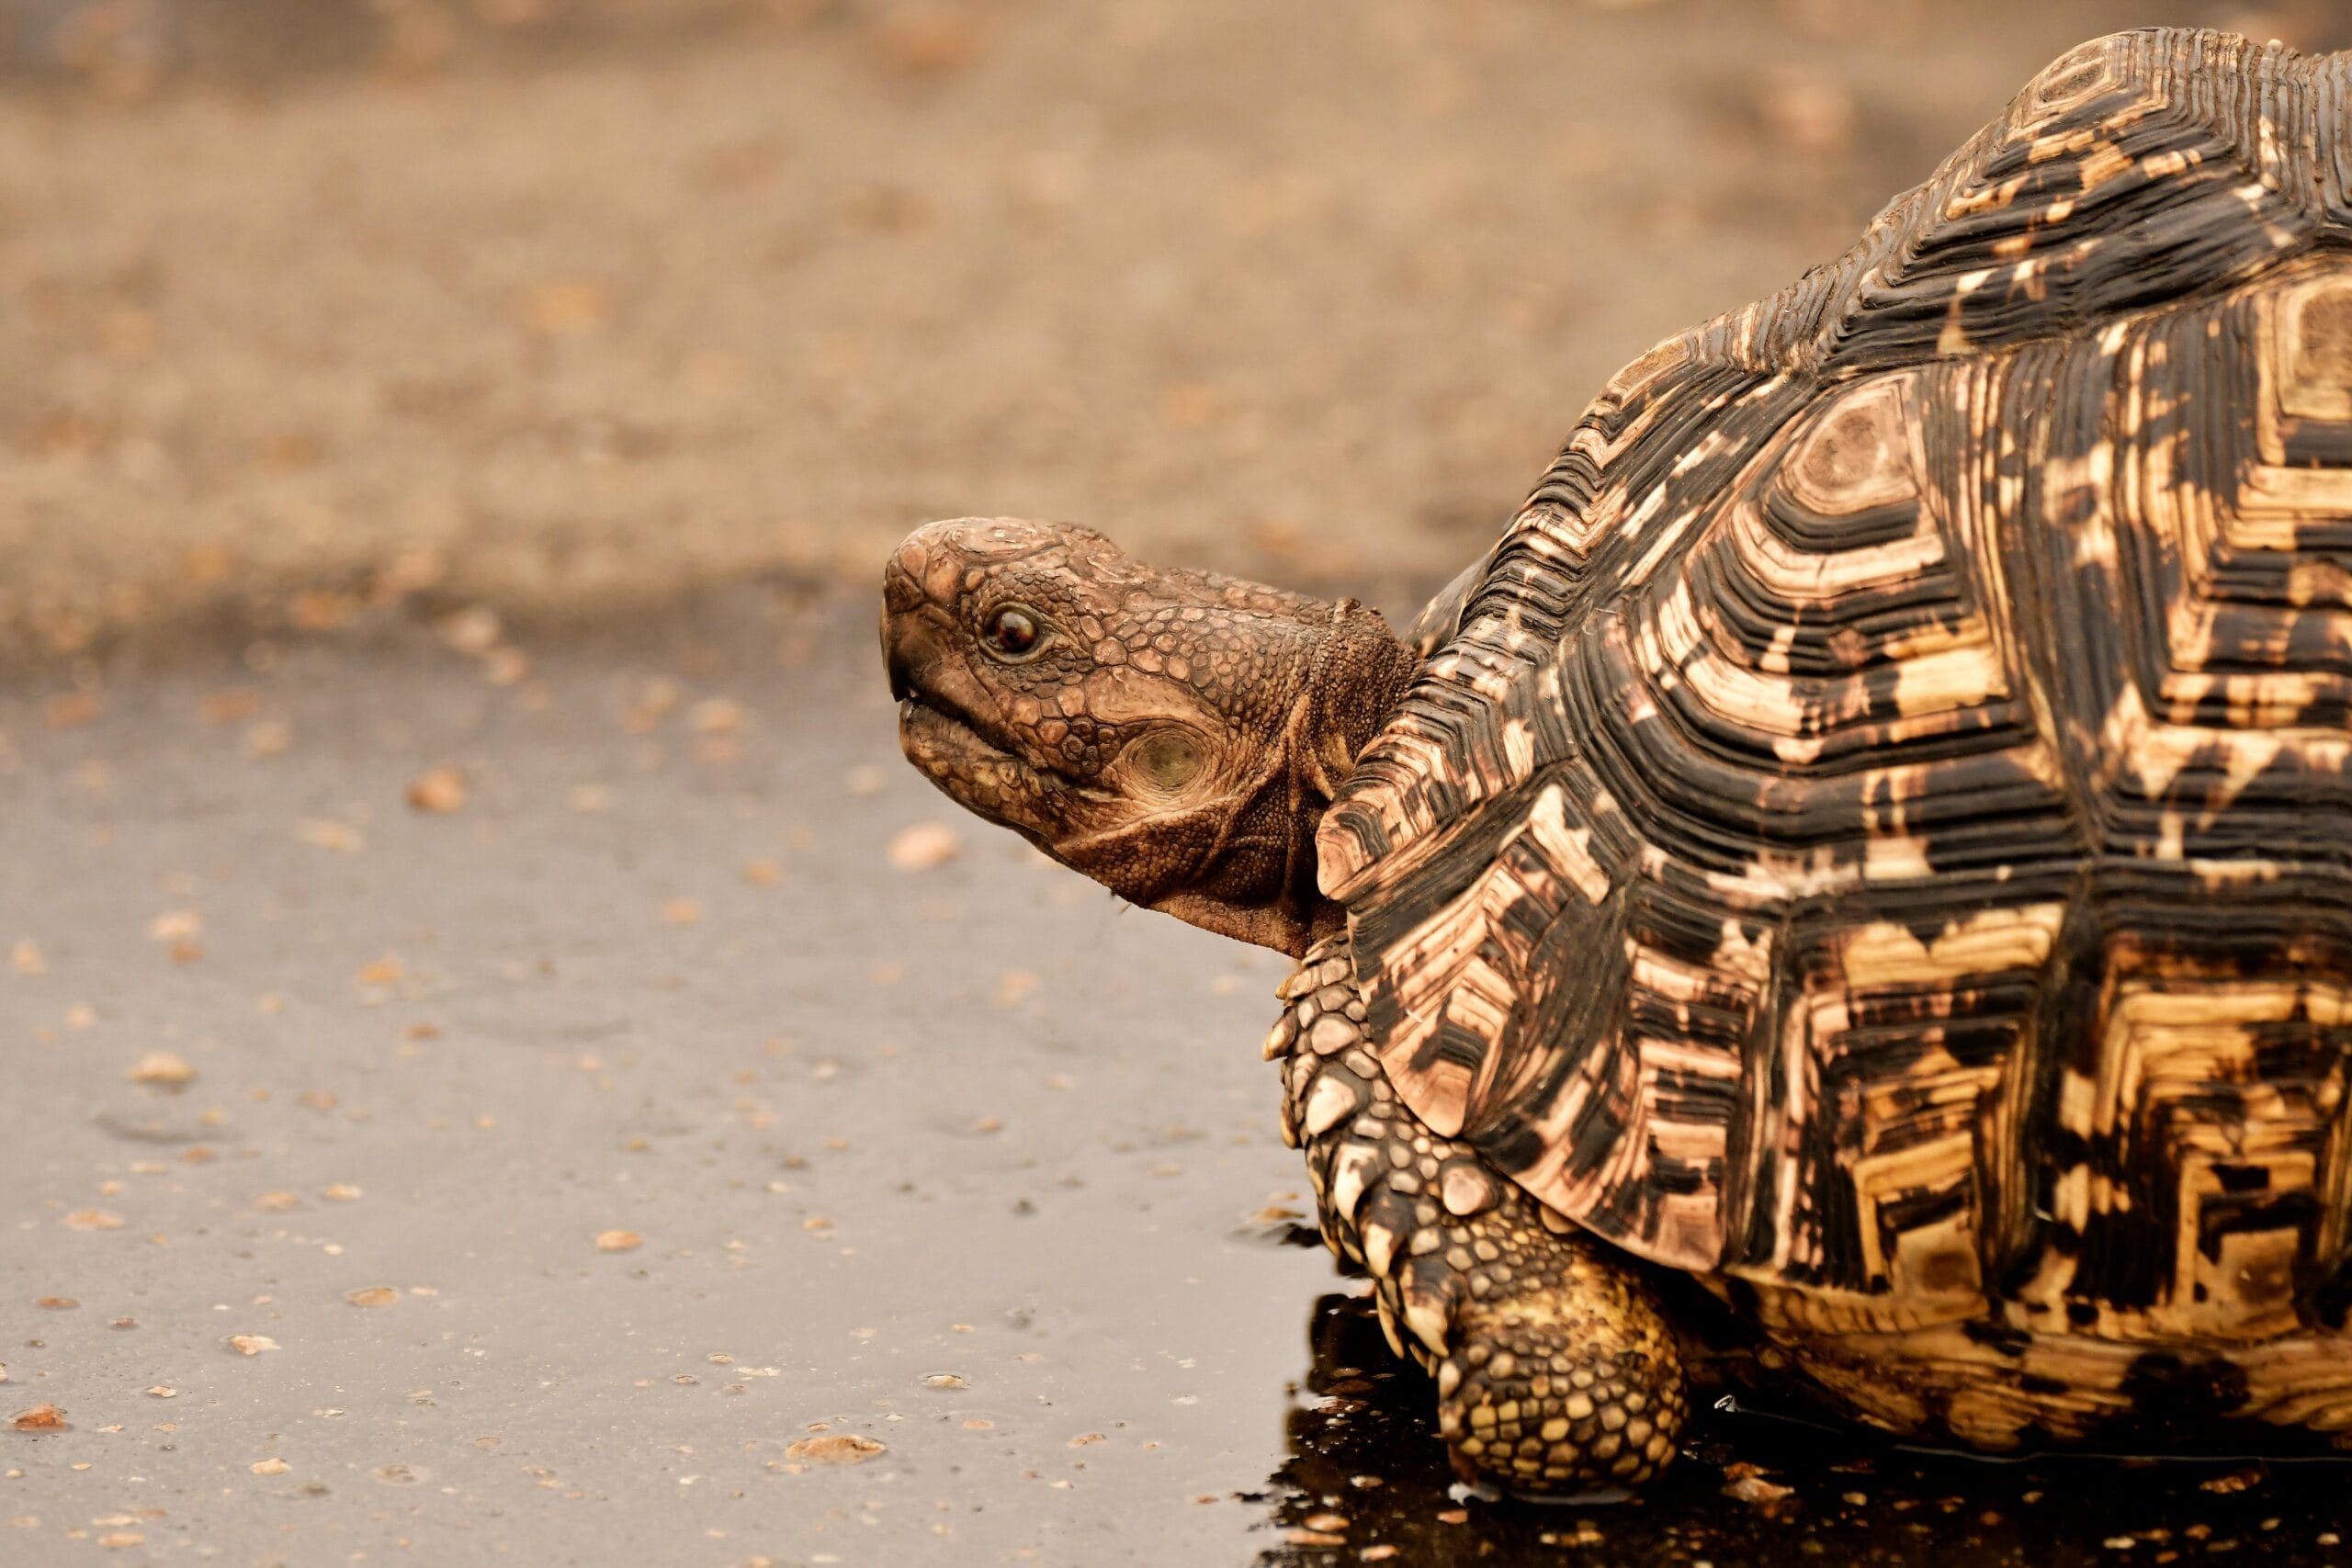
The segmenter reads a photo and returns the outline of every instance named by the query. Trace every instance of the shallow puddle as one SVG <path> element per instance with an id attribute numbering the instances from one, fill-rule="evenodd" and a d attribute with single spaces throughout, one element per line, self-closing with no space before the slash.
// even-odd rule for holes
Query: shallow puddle
<path id="1" fill-rule="evenodd" d="M 1261 1565 L 1320 1565 L 1367 1561 L 1432 1566 L 1569 1560 L 1625 1564 L 1757 1564 L 1809 1562 L 2018 1565 L 2183 1562 L 2249 1553 L 2273 1563 L 2330 1563 L 2347 1560 L 2339 1538 L 2352 1485 L 2352 1460 L 2138 1461 L 2058 1457 L 2007 1463 L 1935 1454 L 1761 1414 L 1709 1410 L 1696 1420 L 1678 1464 L 1657 1486 L 1630 1503 L 1591 1507 L 1547 1506 L 1463 1497 L 1431 1434 L 1434 1387 L 1388 1352 L 1368 1298 L 1330 1293 L 1314 1310 L 1314 1362 L 1287 1423 L 1290 1458 L 1274 1474 L 1263 1497 L 1274 1538 L 1257 1557 Z"/>

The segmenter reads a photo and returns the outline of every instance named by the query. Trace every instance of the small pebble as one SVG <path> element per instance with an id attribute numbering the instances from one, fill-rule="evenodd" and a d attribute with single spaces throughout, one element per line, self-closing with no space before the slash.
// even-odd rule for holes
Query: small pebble
<path id="1" fill-rule="evenodd" d="M 175 1088 L 187 1085 L 198 1077 L 197 1069 L 184 1057 L 170 1051 L 153 1051 L 142 1055 L 128 1072 L 128 1078 L 133 1082 Z"/>
<path id="2" fill-rule="evenodd" d="M 464 808 L 468 795 L 468 785 L 465 774 L 457 766 L 445 764 L 427 771 L 412 781 L 406 788 L 406 801 L 411 807 L 422 813 L 439 815 L 454 814 Z"/>
<path id="3" fill-rule="evenodd" d="M 860 1435 L 836 1434 L 800 1439 L 786 1449 L 786 1459 L 808 1464 L 843 1465 L 862 1463 L 887 1450 L 886 1444 Z"/>
<path id="4" fill-rule="evenodd" d="M 890 865 L 901 871 L 919 872 L 936 868 L 956 858 L 961 852 L 961 838 L 955 829 L 942 822 L 929 821 L 911 825 L 900 830 L 890 840 L 887 852 Z"/>

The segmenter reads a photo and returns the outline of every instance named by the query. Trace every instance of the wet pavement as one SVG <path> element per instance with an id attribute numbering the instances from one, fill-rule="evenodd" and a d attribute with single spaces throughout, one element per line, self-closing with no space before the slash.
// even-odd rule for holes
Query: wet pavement
<path id="1" fill-rule="evenodd" d="M 2344 1465 L 2064 1461 L 2020 1467 L 1931 1458 L 1753 1415 L 1711 1417 L 1665 1485 L 1636 1505 L 1575 1511 L 1457 1498 L 1432 1436 L 1429 1385 L 1388 1359 L 1362 1297 L 1302 1235 L 1304 1173 L 1274 1131 L 1275 1080 L 1257 1055 L 1281 961 L 1131 909 L 953 810 L 899 761 L 865 604 L 741 591 L 603 640 L 518 648 L 485 618 L 359 624 L 339 636 L 21 681 L 0 703 L 0 1032 L 7 1076 L 0 1108 L 0 1415 L 31 1429 L 0 1428 L 0 1562 L 987 1563 L 2168 1562 L 2256 1551 L 2282 1563 L 2337 1562 Z"/>

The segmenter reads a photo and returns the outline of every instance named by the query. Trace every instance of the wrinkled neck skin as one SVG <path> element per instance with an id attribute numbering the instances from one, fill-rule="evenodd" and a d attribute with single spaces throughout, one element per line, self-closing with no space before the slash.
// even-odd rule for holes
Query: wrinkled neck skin
<path id="1" fill-rule="evenodd" d="M 1014 829 L 1051 856 L 1131 900 L 1212 931 L 1295 955 L 1344 926 L 1343 912 L 1317 890 L 1314 837 L 1325 809 L 1408 682 L 1413 660 L 1375 612 L 1217 576 L 1136 563 L 1091 529 L 1004 519 L 932 524 L 910 537 L 886 567 L 883 641 L 907 757 L 943 790 L 982 817 Z"/>
<path id="2" fill-rule="evenodd" d="M 1394 706 L 1409 677 L 1396 640 L 1380 616 L 1349 600 L 1331 604 L 1329 630 L 1276 734 L 1265 745 L 1261 778 L 1219 803 L 1218 813 L 1231 825 L 1248 821 L 1261 802 L 1283 827 L 1284 852 L 1278 897 L 1261 907 L 1248 903 L 1247 880 L 1221 895 L 1215 874 L 1195 876 L 1200 888 L 1178 887 L 1148 905 L 1193 924 L 1298 957 L 1312 945 L 1344 930 L 1344 909 L 1319 891 L 1316 840 L 1322 817 L 1381 721 Z M 1397 660 L 1364 657 L 1395 649 Z"/>

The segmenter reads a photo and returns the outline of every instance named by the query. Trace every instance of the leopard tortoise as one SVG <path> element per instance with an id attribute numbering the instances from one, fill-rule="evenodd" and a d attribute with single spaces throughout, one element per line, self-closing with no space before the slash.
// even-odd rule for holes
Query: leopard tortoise
<path id="1" fill-rule="evenodd" d="M 886 567 L 884 638 L 906 754 L 946 793 L 1133 901 L 1299 958 L 1266 1052 L 1283 1064 L 1284 1134 L 1306 1151 L 1325 1239 L 1369 1272 L 1392 1342 L 1435 1373 L 1441 1430 L 1463 1474 L 1525 1493 L 1636 1485 L 1671 1460 L 1688 1404 L 1682 1297 L 1747 1328 L 1773 1367 L 1846 1416 L 1903 1434 L 1995 1450 L 2131 1435 L 2161 1443 L 2245 1426 L 2352 1430 L 2352 54 L 2313 57 L 2212 31 L 2143 30 L 2064 55 L 1838 261 L 1645 354 L 1600 392 L 1522 510 L 1400 642 L 1374 612 L 1198 572 L 1148 568 L 1085 527 L 971 518 L 921 528 Z"/>

